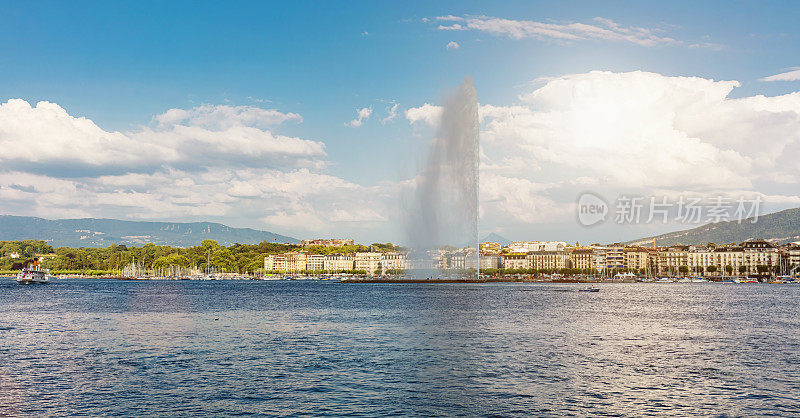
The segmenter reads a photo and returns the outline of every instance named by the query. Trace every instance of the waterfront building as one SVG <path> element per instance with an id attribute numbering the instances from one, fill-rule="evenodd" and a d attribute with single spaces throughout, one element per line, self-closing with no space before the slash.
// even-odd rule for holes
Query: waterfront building
<path id="1" fill-rule="evenodd" d="M 745 265 L 748 269 L 748 274 L 765 274 L 766 272 L 760 270 L 760 268 L 767 268 L 769 273 L 773 274 L 773 268 L 778 265 L 778 248 L 773 244 L 764 240 L 745 241 L 742 245 L 744 256 Z"/>
<path id="2" fill-rule="evenodd" d="M 744 253 L 741 246 L 725 246 L 723 247 L 719 247 L 714 250 L 716 258 L 716 263 L 719 269 L 721 275 L 739 275 L 739 268 L 745 264 L 744 259 Z"/>
<path id="3" fill-rule="evenodd" d="M 613 244 L 615 245 L 605 247 L 605 268 L 608 270 L 621 269 L 625 268 L 625 247 L 618 244 Z"/>
<path id="4" fill-rule="evenodd" d="M 703 275 L 720 274 L 720 270 L 718 258 L 716 251 L 713 248 L 701 247 L 699 248 L 695 248 L 687 252 L 687 266 L 689 269 L 690 274 L 696 275 L 697 274 Z M 717 271 L 713 273 L 708 272 L 711 266 L 717 267 Z"/>
<path id="5" fill-rule="evenodd" d="M 291 252 L 283 254 L 285 267 L 281 270 L 290 273 L 294 273 L 303 271 L 307 269 L 307 254 L 304 252 Z"/>
<path id="6" fill-rule="evenodd" d="M 583 270 L 588 270 L 594 268 L 594 252 L 592 248 L 580 247 L 574 247 L 569 250 L 569 261 L 572 267 Z"/>
<path id="7" fill-rule="evenodd" d="M 445 255 L 446 263 L 446 268 L 451 269 L 455 269 L 462 270 L 466 268 L 466 255 L 462 252 L 453 252 Z"/>
<path id="8" fill-rule="evenodd" d="M 633 247 L 626 247 L 623 249 L 624 263 L 624 268 L 635 272 L 648 270 L 649 268 L 650 255 L 648 251 L 641 247 L 635 246 Z"/>
<path id="9" fill-rule="evenodd" d="M 481 270 L 488 269 L 498 269 L 502 267 L 502 263 L 501 256 L 497 254 L 481 254 L 479 257 L 479 265 Z"/>
<path id="10" fill-rule="evenodd" d="M 267 271 L 275 271 L 275 256 L 273 255 L 267 255 L 264 260 L 264 270 Z"/>
<path id="11" fill-rule="evenodd" d="M 408 266 L 405 254 L 397 252 L 387 252 L 381 254 L 381 263 L 383 270 L 402 270 L 407 269 Z"/>
<path id="12" fill-rule="evenodd" d="M 659 253 L 658 272 L 663 275 L 677 275 L 681 274 L 681 267 L 685 267 L 691 269 L 689 265 L 689 252 L 691 248 L 689 246 L 675 245 L 667 248 Z"/>
<path id="13" fill-rule="evenodd" d="M 504 269 L 527 269 L 531 268 L 529 264 L 527 257 L 527 253 L 512 253 L 508 254 L 504 254 L 502 257 L 502 264 Z"/>
<path id="14" fill-rule="evenodd" d="M 788 245 L 788 259 L 789 269 L 791 272 L 791 269 L 797 267 L 797 270 L 794 271 L 795 276 L 800 276 L 800 242 L 795 242 Z"/>
<path id="15" fill-rule="evenodd" d="M 265 257 L 264 266 L 266 271 L 275 271 L 292 273 L 306 270 L 306 253 L 302 252 L 292 252 L 283 254 L 269 255 Z"/>
<path id="16" fill-rule="evenodd" d="M 377 270 L 383 270 L 381 262 L 382 261 L 382 257 L 381 253 L 377 252 L 356 252 L 355 255 L 355 270 L 363 270 L 367 272 L 367 274 L 373 274 Z"/>
<path id="17" fill-rule="evenodd" d="M 606 261 L 605 259 L 606 255 L 606 251 L 605 247 L 599 246 L 592 246 L 592 268 L 600 272 L 604 271 L 606 267 Z"/>
<path id="18" fill-rule="evenodd" d="M 527 268 L 540 269 L 548 269 L 553 270 L 562 269 L 567 267 L 568 257 L 566 251 L 533 251 L 526 254 Z"/>
<path id="19" fill-rule="evenodd" d="M 510 243 L 507 248 L 510 253 L 525 253 L 533 251 L 564 251 L 567 245 L 566 242 L 554 241 L 521 241 Z"/>
<path id="20" fill-rule="evenodd" d="M 325 255 L 317 254 L 309 254 L 307 257 L 306 266 L 306 270 L 311 271 L 323 271 L 324 267 Z"/>
<path id="21" fill-rule="evenodd" d="M 325 256 L 323 263 L 323 270 L 330 272 L 345 271 L 349 271 L 354 269 L 354 256 L 351 254 L 340 254 L 330 254 Z"/>

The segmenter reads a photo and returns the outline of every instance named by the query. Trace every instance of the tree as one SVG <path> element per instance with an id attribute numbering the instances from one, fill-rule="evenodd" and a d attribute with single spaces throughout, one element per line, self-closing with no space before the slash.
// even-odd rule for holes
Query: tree
<path id="1" fill-rule="evenodd" d="M 734 269 L 734 267 L 730 265 L 726 265 L 725 268 L 726 273 L 729 275 L 731 275 L 733 273 Z"/>
<path id="2" fill-rule="evenodd" d="M 756 268 L 759 274 L 762 275 L 763 275 L 769 272 L 770 271 L 770 267 L 766 265 L 757 265 Z"/>
<path id="3" fill-rule="evenodd" d="M 738 272 L 741 274 L 745 274 L 743 273 L 747 272 L 747 267 L 745 266 L 739 266 L 738 268 Z"/>
<path id="4" fill-rule="evenodd" d="M 714 273 L 718 270 L 717 266 L 711 265 L 712 266 L 708 266 L 706 270 L 710 273 Z"/>
<path id="5" fill-rule="evenodd" d="M 684 265 L 680 266 L 679 267 L 679 272 L 684 275 L 688 274 L 689 270 L 689 267 Z"/>

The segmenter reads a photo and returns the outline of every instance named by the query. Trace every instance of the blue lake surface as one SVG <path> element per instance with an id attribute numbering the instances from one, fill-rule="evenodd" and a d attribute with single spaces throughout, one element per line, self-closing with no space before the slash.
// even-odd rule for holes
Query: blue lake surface
<path id="1" fill-rule="evenodd" d="M 0 415 L 338 415 L 500 415 L 505 416 L 620 415 L 708 415 L 739 416 L 800 414 L 800 285 L 682 284 L 603 284 L 599 293 L 577 292 L 586 285 L 548 284 L 346 284 L 327 282 L 235 282 L 60 280 L 45 286 L 22 286 L 4 278 L 0 283 Z"/>

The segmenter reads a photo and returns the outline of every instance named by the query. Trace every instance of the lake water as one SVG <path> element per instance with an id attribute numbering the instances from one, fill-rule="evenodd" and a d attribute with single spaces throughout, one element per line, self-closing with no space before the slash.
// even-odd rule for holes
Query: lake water
<path id="1" fill-rule="evenodd" d="M 145 282 L 98 280 L 58 280 L 46 286 L 20 286 L 5 278 L 0 283 L 0 415 L 224 415 L 247 414 L 288 415 L 588 415 L 800 415 L 800 285 L 681 284 L 603 284 L 599 293 L 577 292 L 583 285 L 543 284 L 346 284 L 327 282 Z"/>

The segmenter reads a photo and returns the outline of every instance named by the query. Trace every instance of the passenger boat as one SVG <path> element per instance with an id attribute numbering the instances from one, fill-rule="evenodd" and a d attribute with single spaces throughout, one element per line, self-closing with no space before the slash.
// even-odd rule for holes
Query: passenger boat
<path id="1" fill-rule="evenodd" d="M 20 284 L 46 284 L 50 282 L 51 278 L 49 270 L 41 266 L 41 259 L 34 259 L 33 263 L 23 268 L 18 274 L 15 280 Z"/>
<path id="2" fill-rule="evenodd" d="M 588 292 L 599 292 L 600 290 L 598 287 L 592 286 L 591 287 L 582 289 L 579 289 L 579 291 Z"/>

